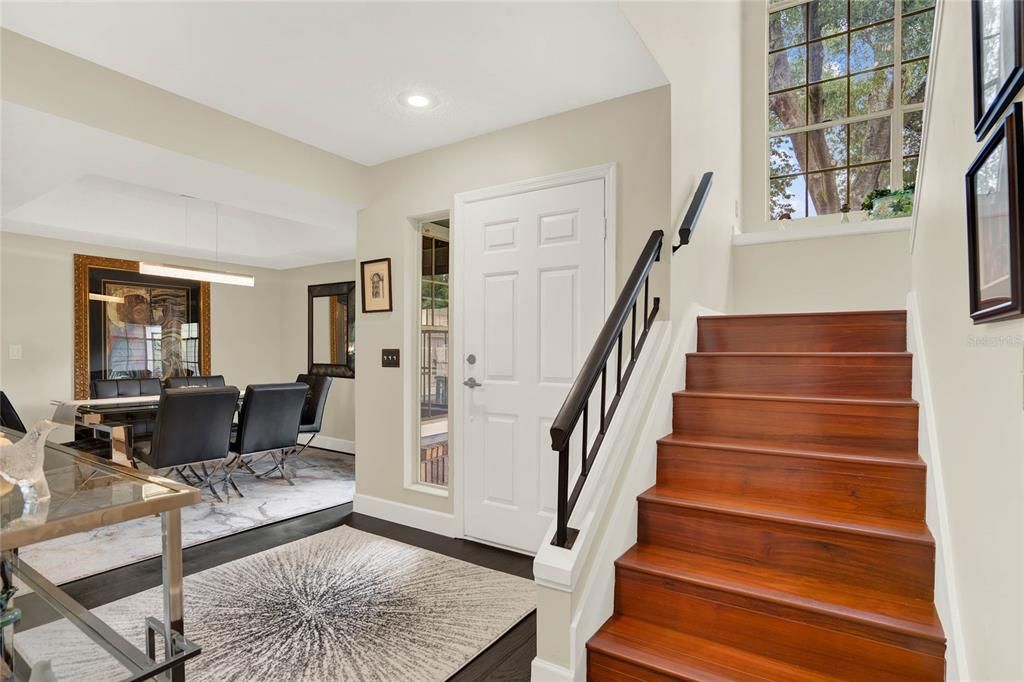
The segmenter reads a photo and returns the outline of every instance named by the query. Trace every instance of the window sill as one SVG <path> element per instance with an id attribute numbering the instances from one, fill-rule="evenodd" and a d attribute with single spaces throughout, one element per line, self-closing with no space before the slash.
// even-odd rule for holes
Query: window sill
<path id="1" fill-rule="evenodd" d="M 427 494 L 438 497 L 449 498 L 449 489 L 445 487 L 421 483 L 407 483 L 405 486 L 406 489 L 421 493 Z"/>
<path id="2" fill-rule="evenodd" d="M 826 225 L 804 225 L 759 231 L 734 233 L 733 246 L 746 246 L 771 243 L 875 234 L 905 231 L 910 232 L 913 222 L 913 216 L 881 220 L 866 220 L 844 224 Z"/>

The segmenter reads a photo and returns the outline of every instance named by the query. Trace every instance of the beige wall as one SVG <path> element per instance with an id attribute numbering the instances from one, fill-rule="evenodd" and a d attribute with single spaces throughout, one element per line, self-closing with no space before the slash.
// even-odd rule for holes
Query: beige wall
<path id="1" fill-rule="evenodd" d="M 0 236 L 0 345 L 0 382 L 27 423 L 53 415 L 49 400 L 73 398 L 73 254 L 78 253 L 136 260 L 155 259 L 153 254 L 3 232 Z M 224 374 L 228 383 L 243 387 L 249 383 L 280 381 L 280 332 L 276 324 L 268 321 L 268 311 L 280 310 L 281 302 L 277 272 L 255 268 L 231 268 L 256 275 L 255 288 L 211 284 L 211 326 L 212 368 L 215 373 Z M 211 268 L 219 267 L 209 262 L 175 258 L 174 263 Z M 24 359 L 11 361 L 8 353 L 10 344 L 21 344 Z"/>
<path id="2" fill-rule="evenodd" d="M 73 398 L 73 255 L 77 253 L 127 259 L 167 261 L 166 257 L 143 252 L 1 232 L 0 243 L 0 386 L 8 393 L 27 424 L 52 415 L 50 400 Z M 244 389 L 247 384 L 289 381 L 306 368 L 306 284 L 353 279 L 353 261 L 284 271 L 218 264 L 206 261 L 174 257 L 173 263 L 253 273 L 257 282 L 254 288 L 211 284 L 211 321 L 212 373 L 224 375 L 228 383 Z M 353 380 L 336 379 L 332 387 L 323 435 L 354 441 Z M 9 346 L 22 345 L 22 360 L 9 359 Z"/>
<path id="3" fill-rule="evenodd" d="M 925 138 L 925 155 L 919 183 L 915 240 L 912 255 L 912 284 L 918 303 L 937 439 L 935 446 L 944 483 L 953 563 L 969 680 L 1024 680 L 1024 420 L 1022 373 L 1024 369 L 1024 319 L 973 326 L 968 306 L 964 173 L 980 149 L 973 134 L 970 16 L 969 2 L 941 2 L 937 54 L 933 59 Z"/>
<path id="4" fill-rule="evenodd" d="M 378 361 L 381 348 L 401 347 L 404 366 L 416 361 L 416 351 L 406 342 L 415 323 L 408 305 L 418 306 L 418 297 L 406 288 L 407 278 L 418 277 L 405 258 L 415 251 L 415 235 L 410 217 L 451 209 L 456 193 L 611 162 L 617 162 L 618 192 L 617 276 L 621 282 L 653 228 L 667 226 L 669 213 L 669 89 L 659 88 L 528 123 L 370 168 L 374 200 L 359 215 L 357 241 L 358 260 L 392 257 L 394 312 L 358 315 L 357 325 L 357 357 L 373 360 L 358 367 L 356 421 L 359 426 L 358 493 L 442 512 L 452 512 L 452 500 L 405 488 L 405 457 L 411 457 L 402 429 L 416 418 L 405 385 L 405 369 L 382 369 Z M 654 290 L 668 298 L 667 275 L 662 264 L 655 276 Z M 452 240 L 458 240 L 458 227 L 453 226 Z"/>
<path id="5" fill-rule="evenodd" d="M 367 199 L 366 169 L 359 164 L 268 130 L 4 29 L 0 29 L 0 54 L 3 98 L 21 105 L 164 148 L 320 193 L 363 205 Z"/>
<path id="6" fill-rule="evenodd" d="M 738 246 L 733 248 L 733 313 L 803 312 L 852 310 L 905 309 L 910 283 L 909 232 L 901 231 L 885 233 Z"/>
<path id="7" fill-rule="evenodd" d="M 671 211 L 676 228 L 704 171 L 715 172 L 713 185 L 692 243 L 671 256 L 671 318 L 678 323 L 693 302 L 714 310 L 726 311 L 730 303 L 731 238 L 737 224 L 741 183 L 740 154 L 741 65 L 740 4 L 737 0 L 708 0 L 670 3 L 623 3 L 622 9 L 671 82 Z"/>
<path id="8" fill-rule="evenodd" d="M 308 322 L 307 287 L 312 284 L 325 284 L 355 280 L 355 261 L 338 262 L 279 271 L 282 301 L 281 314 L 279 320 L 283 334 L 281 344 L 281 368 L 283 381 L 289 381 L 308 368 L 307 326 Z M 325 411 L 322 435 L 330 438 L 354 442 L 356 433 L 355 420 L 355 379 L 335 377 L 332 382 Z M 356 377 L 360 376 L 359 358 L 357 354 Z M 356 339 L 360 336 L 359 324 L 357 320 Z M 336 447 L 344 449 L 345 445 L 334 443 Z M 329 441 L 323 441 L 325 447 L 332 445 Z"/>

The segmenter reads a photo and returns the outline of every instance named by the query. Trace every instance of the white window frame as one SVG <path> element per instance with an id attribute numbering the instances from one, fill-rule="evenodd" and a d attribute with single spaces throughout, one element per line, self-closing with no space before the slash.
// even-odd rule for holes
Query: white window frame
<path id="1" fill-rule="evenodd" d="M 410 356 L 406 358 L 403 379 L 403 392 L 406 404 L 405 435 L 406 451 L 403 468 L 405 489 L 440 497 L 449 497 L 454 477 L 452 431 L 452 399 L 449 393 L 449 460 L 448 487 L 420 481 L 421 425 L 419 383 L 420 379 L 421 333 L 422 312 L 420 307 L 422 280 L 422 247 L 423 225 L 438 220 L 451 218 L 452 212 L 446 209 L 407 218 L 410 226 L 405 241 L 405 260 L 414 276 L 406 278 L 406 300 L 411 302 L 407 311 L 405 348 L 410 349 Z M 449 356 L 452 357 L 452 338 L 455 322 L 452 315 L 451 283 L 449 283 Z M 452 252 L 450 245 L 449 249 L 450 273 Z M 449 369 L 449 386 L 453 380 Z"/>
<path id="2" fill-rule="evenodd" d="M 771 95 L 769 79 L 770 29 L 770 14 L 797 6 L 809 4 L 813 0 L 790 0 L 774 3 L 766 0 L 763 24 L 763 41 L 764 49 L 762 66 L 763 78 L 763 106 L 764 141 L 762 158 L 764 199 L 762 208 L 765 224 L 775 226 L 788 223 L 808 224 L 804 221 L 833 223 L 842 218 L 840 213 L 819 215 L 790 219 L 773 219 L 771 215 L 771 175 L 769 167 L 771 138 L 785 136 L 890 116 L 890 186 L 897 190 L 903 187 L 903 128 L 904 116 L 908 113 L 922 111 L 922 133 L 924 111 L 927 98 L 921 103 L 902 105 L 902 1 L 894 0 L 893 85 L 893 107 L 863 115 L 851 116 L 780 131 L 771 131 L 769 104 Z M 927 78 L 929 82 L 932 76 L 937 15 L 937 3 L 930 8 L 935 14 Z M 851 214 L 863 219 L 867 213 L 851 205 Z M 916 16 L 929 10 L 923 9 L 910 14 Z M 808 174 L 806 170 L 802 175 L 806 178 Z M 804 82 L 804 87 L 809 87 L 809 83 Z M 844 166 L 847 172 L 851 166 Z M 810 202 L 807 196 L 806 201 L 809 207 Z M 848 67 L 846 77 L 850 77 Z"/>

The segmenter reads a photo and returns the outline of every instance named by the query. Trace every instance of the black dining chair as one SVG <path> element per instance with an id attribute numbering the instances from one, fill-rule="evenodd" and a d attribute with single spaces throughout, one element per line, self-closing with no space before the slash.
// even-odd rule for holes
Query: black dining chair
<path id="1" fill-rule="evenodd" d="M 197 480 L 196 485 L 207 487 L 218 501 L 223 501 L 214 486 L 214 475 L 224 466 L 229 454 L 229 446 L 232 423 L 237 406 L 239 392 L 236 387 L 165 389 L 161 395 L 152 440 L 137 447 L 132 457 L 157 470 L 168 469 L 192 484 L 186 472 L 190 472 Z M 194 469 L 197 465 L 202 469 L 202 476 Z M 212 463 L 213 469 L 207 470 L 207 463 Z"/>
<path id="2" fill-rule="evenodd" d="M 28 432 L 26 428 L 10 400 L 4 392 L 0 390 L 0 426 L 24 433 Z"/>
<path id="3" fill-rule="evenodd" d="M 230 445 L 230 450 L 235 456 L 226 468 L 224 490 L 227 495 L 229 485 L 241 496 L 243 496 L 232 476 L 240 466 L 252 471 L 251 464 L 255 459 L 270 456 L 275 466 L 258 475 L 263 478 L 278 470 L 289 485 L 295 485 L 285 470 L 286 457 L 296 449 L 298 432 L 301 415 L 308 388 L 304 383 L 253 384 L 246 388 L 235 435 Z"/>
<path id="4" fill-rule="evenodd" d="M 296 453 L 296 457 L 299 457 L 321 431 L 327 396 L 332 383 L 332 377 L 321 375 L 299 374 L 295 382 L 305 384 L 309 387 L 303 407 L 299 428 L 299 435 L 309 434 L 307 438 Z"/>
<path id="5" fill-rule="evenodd" d="M 222 387 L 226 385 L 225 379 L 223 375 L 193 375 L 189 376 L 176 376 L 168 377 L 164 382 L 165 388 L 205 387 Z"/>

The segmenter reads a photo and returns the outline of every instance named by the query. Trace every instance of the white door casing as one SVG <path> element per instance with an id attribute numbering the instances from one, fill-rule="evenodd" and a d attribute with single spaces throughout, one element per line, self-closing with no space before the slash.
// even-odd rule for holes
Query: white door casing
<path id="1" fill-rule="evenodd" d="M 459 356 L 452 359 L 460 380 L 475 379 L 479 387 L 452 386 L 461 392 L 461 486 L 459 494 L 465 536 L 533 554 L 541 544 L 554 513 L 558 456 L 550 448 L 549 428 L 604 320 L 612 271 L 608 266 L 611 247 L 606 242 L 606 213 L 612 188 L 610 166 L 566 175 L 561 182 L 548 178 L 505 191 L 474 193 L 457 197 L 455 223 L 458 227 L 457 251 L 462 311 Z M 477 359 L 473 365 L 466 361 L 471 353 Z"/>

